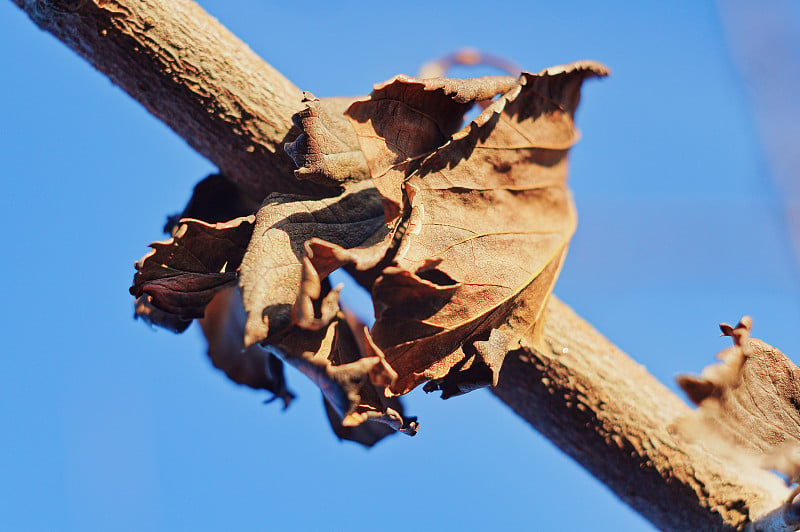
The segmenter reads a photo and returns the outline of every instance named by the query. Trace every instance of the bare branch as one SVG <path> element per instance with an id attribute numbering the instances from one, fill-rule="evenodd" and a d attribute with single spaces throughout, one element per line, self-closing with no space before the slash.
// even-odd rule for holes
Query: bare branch
<path id="1" fill-rule="evenodd" d="M 13 0 L 39 26 L 56 36 L 164 122 L 195 149 L 219 167 L 222 173 L 235 178 L 242 188 L 259 201 L 272 190 L 292 192 L 312 191 L 313 184 L 291 179 L 294 165 L 283 149 L 283 144 L 292 126 L 291 117 L 301 106 L 302 93 L 288 80 L 260 58 L 216 20 L 191 0 L 94 0 Z"/>
<path id="2" fill-rule="evenodd" d="M 675 530 L 713 530 L 743 526 L 748 519 L 754 519 L 780 506 L 789 492 L 776 476 L 759 470 L 747 470 L 710 454 L 701 447 L 678 440 L 668 429 L 676 418 L 690 412 L 686 404 L 560 301 L 551 297 L 544 329 L 549 351 L 538 353 L 526 347 L 508 354 L 494 393 L 535 428 L 604 483 L 624 501 L 659 528 Z M 785 530 L 795 529 L 784 522 Z"/>
<path id="3" fill-rule="evenodd" d="M 761 471 L 742 471 L 696 447 L 676 440 L 667 429 L 675 417 L 689 411 L 683 402 L 554 297 L 548 306 L 546 336 L 550 350 L 544 354 L 525 347 L 508 354 L 495 394 L 660 529 L 705 530 L 742 527 L 748 520 L 767 514 L 760 526 L 791 527 L 784 522 L 779 506 L 788 492 L 775 477 Z M 281 150 L 291 126 L 291 115 L 300 108 L 300 91 L 190 0 L 14 0 L 39 26 L 54 34 L 124 89 L 251 194 L 260 199 L 270 190 L 297 191 L 307 187 L 293 177 L 291 160 Z"/>

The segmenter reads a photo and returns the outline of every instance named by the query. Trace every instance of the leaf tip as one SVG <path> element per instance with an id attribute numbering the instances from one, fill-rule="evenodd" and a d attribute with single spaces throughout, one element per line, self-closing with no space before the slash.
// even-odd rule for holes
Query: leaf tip
<path id="1" fill-rule="evenodd" d="M 591 60 L 580 60 L 571 63 L 549 67 L 538 74 L 552 76 L 560 74 L 568 74 L 574 72 L 583 72 L 591 76 L 600 77 L 605 77 L 611 74 L 610 69 L 605 65 L 597 61 Z"/>
<path id="2" fill-rule="evenodd" d="M 743 316 L 735 327 L 723 322 L 719 325 L 722 335 L 732 337 L 735 345 L 740 346 L 748 339 L 750 338 L 750 332 L 753 325 L 752 318 L 747 315 Z"/>

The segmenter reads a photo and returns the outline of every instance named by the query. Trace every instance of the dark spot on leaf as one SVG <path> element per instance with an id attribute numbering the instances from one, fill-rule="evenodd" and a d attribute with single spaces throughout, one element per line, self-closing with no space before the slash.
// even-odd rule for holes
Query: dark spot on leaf
<path id="1" fill-rule="evenodd" d="M 511 166 L 512 165 L 507 162 L 501 162 L 494 165 L 494 170 L 499 173 L 506 173 L 510 171 L 511 170 Z"/>
<path id="2" fill-rule="evenodd" d="M 445 273 L 437 269 L 428 269 L 430 270 L 417 271 L 417 276 L 440 286 L 452 286 L 458 284 L 457 282 Z"/>

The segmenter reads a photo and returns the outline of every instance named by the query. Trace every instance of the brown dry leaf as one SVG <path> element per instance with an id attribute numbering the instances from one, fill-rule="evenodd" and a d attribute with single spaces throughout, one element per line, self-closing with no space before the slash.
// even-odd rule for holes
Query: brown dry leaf
<path id="1" fill-rule="evenodd" d="M 371 335 L 399 376 L 391 391 L 401 395 L 428 379 L 437 381 L 427 389 L 442 389 L 446 397 L 495 382 L 504 356 L 510 345 L 537 323 L 554 284 L 575 225 L 574 207 L 566 185 L 568 148 L 579 138 L 572 121 L 584 79 L 607 74 L 605 68 L 597 63 L 583 62 L 523 75 L 511 85 L 508 78 L 481 78 L 474 80 L 422 80 L 400 77 L 378 86 L 369 100 L 355 102 L 348 112 L 370 166 L 375 184 L 387 202 L 386 216 L 397 215 L 387 223 L 395 227 L 394 265 L 384 269 L 372 288 L 377 321 Z M 459 121 L 470 98 L 489 99 L 500 89 L 506 91 L 470 124 L 447 140 L 445 131 Z M 423 140 L 444 144 L 425 157 Z"/>
<path id="2" fill-rule="evenodd" d="M 295 323 L 290 311 L 300 292 L 307 241 L 317 237 L 348 248 L 371 244 L 374 236 L 385 230 L 379 194 L 366 181 L 350 185 L 340 196 L 320 199 L 281 194 L 271 194 L 258 212 L 253 237 L 242 261 L 240 282 L 245 307 L 248 312 L 245 340 L 247 346 L 267 340 L 268 336 L 279 334 Z M 319 278 L 324 279 L 332 270 L 319 271 Z"/>
<path id="3" fill-rule="evenodd" d="M 216 174 L 207 177 L 197 184 L 189 201 L 181 214 L 169 218 L 164 231 L 174 236 L 166 243 L 156 243 L 156 248 L 142 264 L 142 274 L 136 274 L 143 294 L 137 299 L 136 314 L 148 321 L 176 332 L 183 332 L 197 316 L 208 344 L 208 355 L 212 363 L 236 383 L 271 392 L 287 406 L 292 398 L 284 379 L 282 361 L 257 345 L 245 350 L 243 345 L 244 325 L 246 317 L 236 283 L 236 270 L 252 231 L 253 219 L 242 216 L 256 211 L 257 206 L 222 175 Z M 189 284 L 188 278 L 210 285 L 213 289 L 185 294 L 179 291 Z M 182 268 L 192 273 L 169 275 Z M 156 280 L 145 280 L 145 271 Z M 155 287 L 158 291 L 155 298 L 149 293 Z M 160 295 L 165 285 L 166 296 Z M 172 295 L 177 289 L 180 297 Z M 218 269 L 225 269 L 221 276 Z M 183 306 L 188 300 L 188 309 Z M 156 305 L 163 305 L 167 311 Z"/>
<path id="4" fill-rule="evenodd" d="M 201 326 L 208 343 L 208 356 L 215 367 L 225 372 L 232 381 L 252 388 L 268 390 L 274 394 L 274 399 L 281 399 L 286 409 L 294 396 L 286 386 L 282 361 L 258 344 L 245 348 L 243 343 L 246 314 L 244 310 L 238 288 L 233 285 L 217 293 L 205 309 L 205 317 L 199 320 Z"/>
<path id="5" fill-rule="evenodd" d="M 178 228 L 181 219 L 188 218 L 199 220 L 209 223 L 227 222 L 236 218 L 247 216 L 256 212 L 260 204 L 245 195 L 236 185 L 221 174 L 213 174 L 208 176 L 195 185 L 193 192 L 186 206 L 180 214 L 168 217 L 167 222 L 164 227 L 164 232 L 170 235 Z"/>
<path id="6" fill-rule="evenodd" d="M 514 87 L 518 81 L 512 77 L 489 77 L 466 79 L 435 78 L 423 80 L 400 75 L 374 87 L 371 95 L 366 99 L 356 101 L 347 112 L 367 162 L 374 185 L 385 199 L 387 221 L 394 219 L 402 208 L 403 180 L 418 165 L 420 157 L 427 155 L 447 142 L 461 127 L 465 114 L 476 101 L 487 100 Z"/>
<path id="7" fill-rule="evenodd" d="M 338 187 L 339 195 L 332 197 L 269 196 L 255 216 L 247 219 L 253 234 L 243 256 L 236 221 L 214 225 L 184 219 L 170 242 L 154 244 L 154 252 L 143 261 L 132 292 L 144 298 L 141 307 L 176 330 L 201 313 L 213 295 L 235 279 L 234 267 L 241 262 L 238 275 L 246 317 L 242 346 L 230 338 L 242 321 L 215 318 L 205 323 L 215 362 L 248 383 L 257 381 L 282 396 L 285 386 L 258 344 L 307 374 L 322 390 L 337 435 L 370 445 L 394 429 L 414 434 L 417 421 L 405 417 L 393 396 L 403 394 L 425 381 L 447 397 L 495 383 L 506 352 L 527 332 L 541 327 L 543 309 L 560 269 L 576 221 L 566 181 L 566 153 L 578 137 L 572 121 L 584 79 L 607 74 L 602 64 L 582 62 L 518 77 L 488 77 L 465 80 L 398 77 L 376 87 L 370 97 L 354 102 L 342 116 L 347 99 L 317 100 L 307 93 L 306 108 L 294 118 L 302 133 L 285 148 L 299 167 L 295 177 Z M 338 303 L 338 289 L 331 290 L 325 277 L 344 265 L 372 294 L 377 321 L 371 333 L 346 324 Z M 461 130 L 465 114 L 477 102 L 485 112 Z M 206 241 L 229 233 L 238 246 L 223 244 L 209 248 Z M 219 306 L 233 305 L 228 291 Z"/>
<path id="8" fill-rule="evenodd" d="M 335 289 L 325 294 L 321 282 L 314 269 L 309 267 L 306 259 L 299 296 L 291 312 L 293 323 L 280 337 L 272 340 L 269 345 L 278 351 L 284 360 L 298 369 L 313 381 L 322 391 L 330 421 L 337 436 L 370 446 L 387 435 L 399 430 L 413 436 L 417 429 L 416 418 L 404 416 L 402 407 L 399 402 L 386 397 L 385 388 L 393 383 L 397 376 L 380 354 L 369 349 L 366 339 L 357 340 L 355 334 L 366 335 L 364 326 L 357 332 L 338 309 L 338 293 Z"/>
<path id="9" fill-rule="evenodd" d="M 178 334 L 183 333 L 191 324 L 195 320 L 192 318 L 182 318 L 174 314 L 161 310 L 152 303 L 152 297 L 145 294 L 136 299 L 134 305 L 134 317 L 142 320 L 151 325 L 157 326 Z"/>
<path id="10" fill-rule="evenodd" d="M 691 415 L 676 422 L 674 429 L 688 439 L 703 442 L 723 457 L 757 462 L 762 466 L 779 472 L 792 482 L 800 481 L 800 369 L 779 350 L 761 340 L 750 338 L 751 320 L 745 316 L 735 328 L 725 324 L 720 326 L 724 335 L 734 337 L 734 346 L 721 351 L 717 356 L 722 362 L 706 367 L 699 377 L 681 376 L 676 381 L 698 407 Z"/>
<path id="11" fill-rule="evenodd" d="M 265 347 L 258 343 L 244 344 L 247 317 L 236 281 L 238 268 L 253 231 L 255 215 L 214 224 L 182 218 L 172 230 L 173 236 L 169 241 L 153 244 L 154 251 L 141 261 L 133 290 L 140 291 L 139 308 L 148 318 L 180 332 L 198 316 L 209 346 L 208 353 L 212 363 L 236 383 L 270 391 L 287 406 L 293 397 L 286 386 L 280 354 L 320 386 L 334 432 L 340 437 L 369 446 L 398 430 L 413 434 L 416 430 L 416 419 L 404 417 L 399 401 L 387 399 L 382 389 L 396 376 L 381 358 L 373 354 L 367 355 L 358 345 L 339 311 L 338 292 L 327 288 L 307 258 L 300 258 L 299 279 L 291 288 L 292 301 L 275 309 L 273 324 L 283 321 L 288 325 L 279 329 L 272 345 Z M 258 219 L 263 222 L 265 212 L 274 217 L 286 212 L 286 218 L 266 232 L 266 240 L 275 242 L 274 231 L 285 230 L 299 241 L 299 248 L 283 247 L 284 258 L 290 263 L 304 254 L 294 255 L 309 237 L 308 231 L 320 230 L 327 222 L 333 229 L 317 233 L 342 244 L 357 245 L 359 234 L 372 235 L 384 224 L 379 196 L 367 184 L 355 184 L 340 197 L 306 202 L 294 197 L 275 213 L 268 200 Z M 214 194 L 225 197 L 226 182 L 209 178 L 199 184 L 184 213 L 189 212 L 213 218 L 222 207 L 211 208 Z M 291 277 L 297 271 L 287 264 L 270 272 Z M 281 248 L 273 245 L 271 257 L 280 257 Z M 349 216 L 350 223 L 340 223 Z"/>
<path id="12" fill-rule="evenodd" d="M 248 316 L 244 337 L 246 346 L 268 345 L 281 355 L 282 359 L 308 376 L 322 391 L 328 415 L 335 432 L 339 437 L 370 446 L 398 429 L 413 436 L 417 426 L 414 418 L 406 418 L 398 402 L 387 399 L 383 389 L 397 377 L 380 356 L 364 353 L 339 310 L 338 290 L 329 290 L 324 279 L 331 271 L 318 263 L 315 268 L 309 259 L 307 243 L 317 237 L 351 248 L 363 245 L 372 248 L 373 240 L 387 234 L 380 198 L 368 181 L 350 183 L 339 197 L 319 199 L 282 195 L 271 195 L 259 211 L 252 241 L 242 262 L 240 284 Z"/>
<path id="13" fill-rule="evenodd" d="M 321 277 L 344 263 L 361 272 L 360 281 L 371 286 L 377 322 L 372 332 L 376 345 L 399 375 L 390 393 L 403 394 L 426 380 L 436 381 L 427 389 L 441 389 L 445 397 L 495 382 L 506 350 L 525 332 L 537 323 L 556 278 L 575 225 L 574 209 L 566 184 L 566 153 L 578 136 L 572 120 L 584 79 L 606 74 L 604 66 L 587 61 L 519 77 L 488 77 L 467 80 L 396 78 L 377 86 L 370 97 L 356 102 L 347 110 L 375 185 L 383 198 L 385 225 L 355 248 L 316 234 L 301 246 Z M 458 132 L 465 112 L 476 102 L 500 96 L 472 123 Z M 294 279 L 299 278 L 301 242 L 295 242 Z M 297 280 L 270 285 L 297 286 Z M 325 160 L 324 154 L 314 154 L 314 160 Z"/>
<path id="14" fill-rule="evenodd" d="M 340 438 L 352 440 L 367 445 L 371 445 L 397 430 L 414 436 L 418 426 L 415 418 L 404 416 L 402 407 L 397 400 L 385 397 L 384 389 L 397 376 L 383 358 L 374 354 L 359 352 L 354 333 L 340 316 L 330 324 L 328 328 L 311 334 L 300 330 L 287 336 L 275 345 L 286 355 L 285 359 L 312 380 L 321 390 L 331 424 Z"/>
<path id="15" fill-rule="evenodd" d="M 218 292 L 229 286 L 235 286 L 237 279 L 236 272 L 251 236 L 255 219 L 253 215 L 219 223 L 209 223 L 193 219 L 181 219 L 171 239 L 151 244 L 152 251 L 135 264 L 137 270 L 130 293 L 138 298 L 138 304 L 153 322 L 153 316 L 160 316 L 156 324 L 169 323 L 165 316 L 171 315 L 170 319 L 184 322 L 203 316 L 205 307 Z M 148 307 L 156 307 L 156 315 Z"/>
<path id="16" fill-rule="evenodd" d="M 203 315 L 203 309 L 216 292 L 235 282 L 235 273 L 252 231 L 252 219 L 246 217 L 256 211 L 258 206 L 241 192 L 236 185 L 220 174 L 212 174 L 203 179 L 195 186 L 191 197 L 181 214 L 168 217 L 164 232 L 172 236 L 168 241 L 151 244 L 154 249 L 136 264 L 137 271 L 130 292 L 136 296 L 135 315 L 151 323 L 179 333 L 183 332 L 194 319 Z"/>
<path id="17" fill-rule="evenodd" d="M 354 181 L 369 179 L 369 170 L 364 156 L 359 147 L 358 140 L 352 128 L 344 117 L 344 113 L 353 101 L 351 98 L 328 98 L 320 100 L 305 91 L 303 101 L 307 107 L 293 116 L 293 122 L 302 132 L 293 142 L 285 144 L 285 150 L 298 167 L 294 175 L 299 179 L 307 179 L 327 186 L 338 186 Z"/>

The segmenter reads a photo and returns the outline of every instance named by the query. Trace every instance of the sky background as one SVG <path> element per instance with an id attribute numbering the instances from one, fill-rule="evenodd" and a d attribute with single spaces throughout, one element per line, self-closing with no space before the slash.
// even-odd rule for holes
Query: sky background
<path id="1" fill-rule="evenodd" d="M 166 127 L 49 34 L 39 31 L 12 2 L 0 2 L 0 159 L 4 173 L 0 217 L 4 231 L 0 278 L 3 365 L 0 375 L 0 521 L 1 530 L 402 530 L 409 526 L 424 530 L 651 530 L 650 525 L 484 390 L 444 402 L 419 390 L 409 395 L 406 410 L 420 417 L 421 431 L 413 440 L 398 434 L 370 450 L 337 440 L 328 427 L 317 391 L 300 373 L 289 371 L 289 385 L 300 398 L 284 413 L 277 404 L 262 405 L 266 395 L 232 384 L 206 360 L 198 326 L 178 336 L 134 320 L 129 287 L 135 262 L 160 235 L 166 215 L 181 210 L 195 183 L 215 169 Z M 286 2 L 206 0 L 199 3 L 298 86 L 319 96 L 358 95 L 397 73 L 415 74 L 421 64 L 466 45 L 503 56 L 532 71 L 586 57 L 602 61 L 613 70 L 609 79 L 587 82 L 576 120 L 584 136 L 571 154 L 571 182 L 581 220 L 555 293 L 672 389 L 676 373 L 701 371 L 728 342 L 718 337 L 717 323 L 752 314 L 755 335 L 799 357 L 800 281 L 783 214 L 785 196 L 776 190 L 761 148 L 748 90 L 734 64 L 716 4 L 697 0 L 669 2 L 445 2 Z M 798 3 L 782 2 L 785 15 L 800 28 Z"/>

